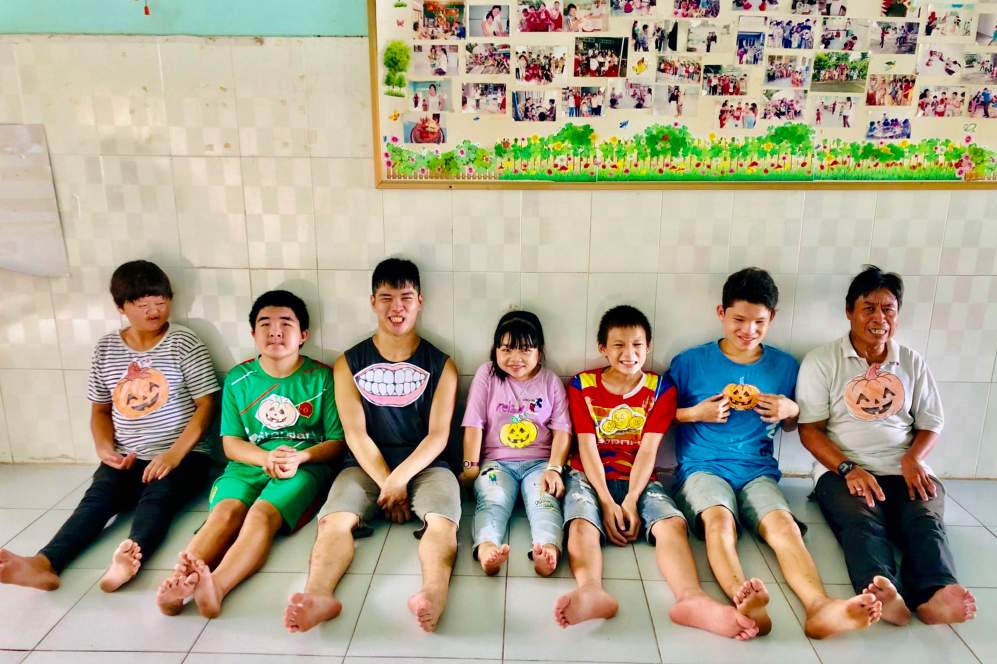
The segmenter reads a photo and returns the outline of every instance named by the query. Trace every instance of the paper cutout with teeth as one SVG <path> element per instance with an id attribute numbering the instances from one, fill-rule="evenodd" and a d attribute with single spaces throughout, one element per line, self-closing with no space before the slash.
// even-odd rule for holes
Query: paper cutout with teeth
<path id="1" fill-rule="evenodd" d="M 851 415 L 858 419 L 868 421 L 885 419 L 897 413 L 905 403 L 905 393 L 903 384 L 897 376 L 891 373 L 880 371 L 881 364 L 875 363 L 870 365 L 866 373 L 852 379 L 846 386 L 844 392 L 845 403 Z"/>
<path id="2" fill-rule="evenodd" d="M 417 401 L 425 391 L 429 381 L 430 373 L 420 367 L 406 362 L 397 363 L 379 363 L 368 366 L 354 375 L 354 381 L 363 398 L 374 405 L 392 407 L 405 407 Z"/>

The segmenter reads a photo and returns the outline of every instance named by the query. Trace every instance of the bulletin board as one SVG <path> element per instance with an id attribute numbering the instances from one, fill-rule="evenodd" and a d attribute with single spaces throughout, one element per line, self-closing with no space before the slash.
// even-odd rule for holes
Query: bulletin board
<path id="1" fill-rule="evenodd" d="M 997 5 L 929 0 L 369 0 L 375 178 L 379 187 L 605 186 L 750 186 L 993 187 L 997 180 Z"/>

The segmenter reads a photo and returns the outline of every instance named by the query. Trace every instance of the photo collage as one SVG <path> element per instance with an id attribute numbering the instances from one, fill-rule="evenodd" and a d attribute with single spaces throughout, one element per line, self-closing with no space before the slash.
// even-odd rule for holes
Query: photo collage
<path id="1" fill-rule="evenodd" d="M 551 133 L 566 122 L 589 123 L 598 129 L 677 123 L 699 132 L 752 136 L 781 123 L 803 122 L 832 137 L 873 140 L 919 139 L 966 122 L 997 117 L 997 7 L 936 0 L 562 0 L 401 0 L 393 2 L 391 36 L 410 44 L 412 56 L 405 87 L 405 110 L 395 112 L 405 143 L 451 143 L 471 129 L 509 122 L 504 135 Z"/>

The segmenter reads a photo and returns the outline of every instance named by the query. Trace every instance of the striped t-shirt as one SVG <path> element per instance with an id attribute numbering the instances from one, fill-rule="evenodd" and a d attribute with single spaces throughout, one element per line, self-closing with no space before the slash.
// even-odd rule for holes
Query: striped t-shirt
<path id="1" fill-rule="evenodd" d="M 194 400 L 220 390 L 208 349 L 190 329 L 171 322 L 168 331 L 154 347 L 145 351 L 136 351 L 125 344 L 119 332 L 108 333 L 101 338 L 94 348 L 88 382 L 88 399 L 93 403 L 112 404 L 115 450 L 123 455 L 134 452 L 139 459 L 147 460 L 169 449 L 187 426 L 196 408 Z M 201 440 L 192 451 L 210 453 L 208 442 Z"/>

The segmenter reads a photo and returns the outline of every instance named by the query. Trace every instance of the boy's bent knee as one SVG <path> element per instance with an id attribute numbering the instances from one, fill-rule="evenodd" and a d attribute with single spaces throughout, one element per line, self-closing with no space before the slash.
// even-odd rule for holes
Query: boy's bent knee
<path id="1" fill-rule="evenodd" d="M 457 528 L 457 524 L 449 518 L 436 514 L 429 514 L 425 516 L 426 529 L 426 533 L 456 536 Z"/>
<path id="2" fill-rule="evenodd" d="M 247 514 L 245 521 L 247 525 L 251 525 L 263 527 L 275 532 L 280 528 L 283 523 L 282 515 L 276 507 L 270 503 L 264 500 L 259 500 L 252 505 Z"/>
<path id="3" fill-rule="evenodd" d="M 730 510 L 723 506 L 715 505 L 703 511 L 699 516 L 706 531 L 715 533 L 736 532 L 736 522 L 733 515 Z"/>
<path id="4" fill-rule="evenodd" d="M 657 521 L 651 528 L 651 533 L 654 538 L 656 543 L 666 542 L 672 540 L 676 537 L 680 537 L 684 539 L 688 537 L 687 524 L 684 518 L 678 517 L 670 517 Z"/>
<path id="5" fill-rule="evenodd" d="M 318 526 L 320 534 L 344 534 L 351 533 L 359 524 L 359 517 L 355 513 L 349 512 L 333 512 L 320 517 Z"/>
<path id="6" fill-rule="evenodd" d="M 799 527 L 791 513 L 781 509 L 767 513 L 759 523 L 759 533 L 767 542 L 774 541 L 798 540 L 802 539 L 802 534 Z"/>
<path id="7" fill-rule="evenodd" d="M 236 499 L 224 499 L 215 505 L 209 518 L 212 520 L 231 527 L 238 527 L 244 520 L 249 509 L 247 505 Z"/>

